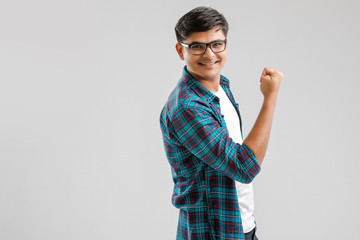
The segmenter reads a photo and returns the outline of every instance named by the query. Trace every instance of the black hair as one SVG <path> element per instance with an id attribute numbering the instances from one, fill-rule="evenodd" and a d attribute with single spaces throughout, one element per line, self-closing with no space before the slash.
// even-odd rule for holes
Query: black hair
<path id="1" fill-rule="evenodd" d="M 187 13 L 179 19 L 175 27 L 176 38 L 178 42 L 182 42 L 187 39 L 190 34 L 196 32 L 204 32 L 214 28 L 215 27 L 219 26 L 223 32 L 226 38 L 228 31 L 228 27 L 229 29 L 228 23 L 223 15 L 216 10 L 212 8 L 208 7 L 202 7 L 204 6 L 195 8 Z"/>

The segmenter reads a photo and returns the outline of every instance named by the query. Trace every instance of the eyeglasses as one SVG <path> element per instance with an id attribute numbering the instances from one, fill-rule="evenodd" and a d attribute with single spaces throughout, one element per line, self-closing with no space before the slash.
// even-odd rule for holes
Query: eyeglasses
<path id="1" fill-rule="evenodd" d="M 194 55 L 201 55 L 205 53 L 206 52 L 208 45 L 210 48 L 214 53 L 218 53 L 223 52 L 226 48 L 227 39 L 224 40 L 219 40 L 208 43 L 197 43 L 188 44 L 180 43 L 181 45 L 189 48 L 191 53 Z"/>

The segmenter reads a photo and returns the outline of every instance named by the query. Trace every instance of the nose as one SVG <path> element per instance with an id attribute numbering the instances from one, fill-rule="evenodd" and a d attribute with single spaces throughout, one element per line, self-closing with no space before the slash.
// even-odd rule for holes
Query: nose
<path id="1" fill-rule="evenodd" d="M 210 46 L 207 46 L 205 53 L 203 55 L 204 57 L 208 57 L 212 58 L 215 54 L 214 53 L 210 48 Z"/>

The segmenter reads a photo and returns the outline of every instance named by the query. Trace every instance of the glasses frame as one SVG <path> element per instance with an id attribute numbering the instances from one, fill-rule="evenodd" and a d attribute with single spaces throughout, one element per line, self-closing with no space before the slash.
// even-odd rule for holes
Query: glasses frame
<path id="1" fill-rule="evenodd" d="M 180 46 L 181 45 L 185 47 L 188 47 L 192 55 L 203 55 L 206 51 L 208 47 L 210 48 L 213 53 L 220 53 L 224 51 L 225 51 L 227 44 L 227 39 L 223 40 L 219 40 L 213 41 L 209 43 L 193 42 L 195 43 L 187 44 L 180 42 Z M 194 54 L 192 51 L 191 47 L 197 44 L 205 44 L 205 48 L 203 53 Z M 225 46 L 223 50 L 218 52 L 216 52 L 212 49 L 211 45 L 214 43 L 218 43 L 216 42 L 221 42 L 225 44 Z"/>

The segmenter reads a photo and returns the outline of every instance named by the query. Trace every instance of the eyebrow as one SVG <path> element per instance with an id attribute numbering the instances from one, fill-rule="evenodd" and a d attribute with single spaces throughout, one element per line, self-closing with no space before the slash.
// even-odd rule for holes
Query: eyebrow
<path id="1" fill-rule="evenodd" d="M 204 44 L 204 42 L 192 41 L 194 42 L 192 42 L 186 45 L 197 44 Z M 222 39 L 218 39 L 210 42 L 207 43 L 210 43 L 218 41 L 225 41 Z"/>

